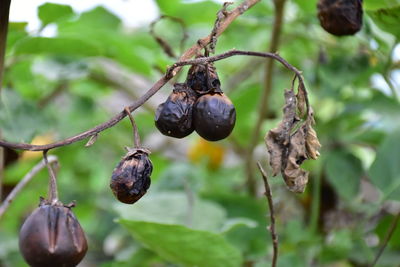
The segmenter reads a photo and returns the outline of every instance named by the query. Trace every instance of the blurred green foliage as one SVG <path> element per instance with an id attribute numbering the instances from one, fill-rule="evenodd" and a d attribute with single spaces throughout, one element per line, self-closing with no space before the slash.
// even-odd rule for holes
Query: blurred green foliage
<path id="1" fill-rule="evenodd" d="M 279 237 L 279 266 L 363 266 L 372 261 L 393 219 L 394 208 L 385 210 L 389 203 L 399 210 L 400 183 L 399 146 L 399 50 L 400 0 L 365 0 L 364 27 L 356 36 L 337 38 L 323 31 L 316 17 L 316 0 L 287 1 L 279 54 L 303 72 L 316 118 L 316 129 L 322 144 L 321 159 L 305 164 L 310 173 L 310 183 L 304 195 L 295 195 L 287 191 L 281 178 L 271 179 Z M 132 146 L 131 128 L 127 120 L 100 134 L 96 144 L 86 149 L 84 141 L 50 151 L 59 157 L 61 167 L 58 174 L 60 197 L 63 202 L 78 201 L 74 211 L 88 236 L 89 252 L 80 266 L 122 267 L 127 266 L 269 266 L 272 255 L 272 246 L 267 227 L 269 219 L 262 181 L 257 181 L 258 196 L 249 196 L 245 188 L 244 154 L 257 118 L 257 102 L 263 88 L 264 67 L 263 60 L 245 57 L 233 57 L 216 63 L 224 90 L 237 108 L 237 122 L 231 138 L 203 149 L 196 134 L 177 142 L 158 133 L 153 122 L 154 108 L 164 100 L 171 89 L 169 84 L 160 92 L 161 98 L 134 112 L 144 144 L 152 149 L 151 157 L 154 167 L 151 189 L 137 204 L 127 205 L 116 202 L 108 186 L 112 170 L 124 154 L 123 146 Z M 127 30 L 119 17 L 101 6 L 80 14 L 75 13 L 71 6 L 47 3 L 37 8 L 42 27 L 33 32 L 26 32 L 27 23 L 10 22 L 9 29 L 4 88 L 1 93 L 0 124 L 2 136 L 10 142 L 49 142 L 68 137 L 103 122 L 144 93 L 174 60 L 166 56 L 149 33 L 149 24 Z M 26 266 L 18 250 L 18 230 L 24 219 L 38 204 L 39 196 L 47 196 L 47 174 L 44 169 L 13 202 L 0 223 L 0 266 Z M 233 48 L 265 52 L 268 45 L 274 15 L 272 1 L 262 1 L 238 18 L 218 40 L 217 53 Z M 189 36 L 185 49 L 210 32 L 220 5 L 213 1 L 156 0 L 160 13 L 181 18 L 185 22 Z M 279 122 L 283 103 L 283 90 L 291 85 L 292 73 L 279 66 L 275 69 L 274 86 L 269 101 L 268 119 L 262 126 L 263 134 Z M 19 152 L 19 159 L 5 168 L 5 191 L 9 190 L 41 159 L 41 154 Z M 377 266 L 394 266 L 400 262 L 400 230 L 397 229 Z M 155 29 L 179 51 L 179 39 L 182 34 L 171 22 L 160 21 Z M 144 82 L 147 86 L 123 87 L 124 77 L 108 77 L 109 65 L 104 62 L 112 62 L 121 70 Z M 254 157 L 266 164 L 266 147 L 260 139 Z M 41 32 L 50 26 L 57 28 L 55 37 L 44 37 Z M 216 161 L 221 150 L 224 158 L 210 165 L 209 159 Z M 176 81 L 184 82 L 184 72 Z"/>

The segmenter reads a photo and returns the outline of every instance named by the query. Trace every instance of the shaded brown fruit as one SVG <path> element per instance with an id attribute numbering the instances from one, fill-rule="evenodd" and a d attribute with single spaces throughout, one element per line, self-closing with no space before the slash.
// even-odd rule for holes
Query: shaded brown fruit
<path id="1" fill-rule="evenodd" d="M 151 181 L 150 178 L 153 168 L 152 164 L 148 156 L 149 151 L 142 149 L 128 149 L 128 152 L 113 171 L 110 186 L 113 193 L 119 201 L 128 204 L 132 204 L 139 200 L 147 191 L 150 186 Z"/>
<path id="2" fill-rule="evenodd" d="M 66 206 L 60 203 L 50 204 L 46 201 L 42 199 L 39 206 L 26 220 L 22 226 L 19 237 L 19 244 L 20 250 L 24 258 L 29 265 L 35 267 L 68 267 L 76 266 L 82 260 L 86 253 L 88 247 L 85 235 L 78 221 L 71 210 L 72 205 Z"/>
<path id="3" fill-rule="evenodd" d="M 322 27 L 328 32 L 334 35 L 340 36 L 347 35 L 353 35 L 361 29 L 362 25 L 362 18 L 363 14 L 362 5 L 362 0 L 320 0 L 317 5 L 318 11 L 318 18 Z"/>
<path id="4" fill-rule="evenodd" d="M 216 70 L 212 63 L 205 65 L 192 65 L 188 72 L 186 81 L 187 85 L 197 93 L 201 95 L 206 94 L 212 92 L 217 92 L 222 93 L 220 86 L 220 81 L 217 74 Z"/>
<path id="5" fill-rule="evenodd" d="M 173 91 L 168 98 L 164 103 L 160 104 L 156 111 L 155 120 L 155 124 L 161 133 L 165 135 L 177 138 L 182 138 L 190 134 L 195 130 L 192 124 L 192 114 L 193 106 L 197 98 L 196 93 L 185 84 L 178 83 L 173 86 L 175 87 Z"/>
<path id="6" fill-rule="evenodd" d="M 236 119 L 236 113 L 235 108 L 230 99 L 223 94 L 216 93 L 214 94 L 207 94 L 202 96 L 198 99 L 194 108 L 194 123 L 195 129 L 198 134 L 205 139 L 209 141 L 217 141 L 226 138 L 232 131 L 234 127 Z"/>

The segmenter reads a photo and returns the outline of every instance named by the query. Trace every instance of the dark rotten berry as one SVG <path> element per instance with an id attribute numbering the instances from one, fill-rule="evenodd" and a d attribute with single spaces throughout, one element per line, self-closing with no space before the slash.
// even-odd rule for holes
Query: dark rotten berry
<path id="1" fill-rule="evenodd" d="M 362 25 L 362 18 L 363 14 L 362 5 L 362 0 L 320 0 L 317 5 L 318 11 L 318 18 L 322 27 L 328 32 L 334 35 L 340 36 L 347 35 L 353 35 L 361 29 Z"/>
<path id="2" fill-rule="evenodd" d="M 60 203 L 50 204 L 42 199 L 39 206 L 26 220 L 22 226 L 19 237 L 19 245 L 21 253 L 29 265 L 35 267 L 70 267 L 78 265 L 85 255 L 87 250 L 87 242 L 83 231 L 78 221 L 71 210 L 72 205 L 66 206 Z"/>
<path id="3" fill-rule="evenodd" d="M 227 98 L 224 94 L 217 93 L 213 94 L 207 94 L 200 97 L 197 101 L 194 110 L 194 123 L 196 132 L 202 137 L 207 140 L 212 141 L 217 141 L 226 138 L 232 131 L 234 127 L 236 118 L 236 112 L 234 106 L 228 97 Z"/>
<path id="4" fill-rule="evenodd" d="M 113 193 L 119 201 L 128 204 L 133 204 L 145 194 L 150 186 L 151 181 L 150 177 L 153 167 L 148 155 L 149 151 L 142 149 L 128 149 L 128 152 L 113 171 L 110 186 Z"/>
<path id="5" fill-rule="evenodd" d="M 206 94 L 211 92 L 215 92 L 222 93 L 220 86 L 220 81 L 217 74 L 215 67 L 210 63 L 206 65 L 194 65 L 189 69 L 186 81 L 187 85 L 197 93 L 201 95 Z"/>
<path id="6" fill-rule="evenodd" d="M 175 84 L 174 87 L 175 87 L 173 91 L 165 102 L 160 105 L 157 109 L 155 117 L 155 124 L 161 133 L 165 135 L 177 138 L 182 138 L 190 134 L 195 130 L 192 124 L 192 114 L 193 106 L 197 98 L 197 96 L 195 92 L 184 84 Z"/>

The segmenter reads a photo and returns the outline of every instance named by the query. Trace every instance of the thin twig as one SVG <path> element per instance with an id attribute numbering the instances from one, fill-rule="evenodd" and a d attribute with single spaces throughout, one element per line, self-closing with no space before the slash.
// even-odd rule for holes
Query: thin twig
<path id="1" fill-rule="evenodd" d="M 259 162 L 257 162 L 257 165 L 259 169 L 263 179 L 265 188 L 265 195 L 268 201 L 268 205 L 270 210 L 270 226 L 266 229 L 268 229 L 271 235 L 273 246 L 273 257 L 271 265 L 272 267 L 276 267 L 278 255 L 278 237 L 275 228 L 275 219 L 273 202 L 271 190 L 268 181 L 267 175 L 266 173 Z"/>
<path id="2" fill-rule="evenodd" d="M 138 128 L 132 115 L 128 107 L 125 107 L 125 112 L 128 114 L 132 127 L 134 139 L 134 142 L 135 148 L 139 148 L 141 147 L 141 143 L 140 138 L 138 131 Z"/>
<path id="3" fill-rule="evenodd" d="M 171 46 L 168 42 L 157 34 L 156 35 L 155 29 L 155 25 L 160 21 L 164 19 L 169 19 L 173 21 L 178 23 L 181 27 L 182 31 L 182 37 L 180 43 L 180 48 L 182 53 L 184 46 L 184 44 L 188 37 L 188 35 L 185 22 L 180 18 L 166 15 L 162 15 L 157 19 L 150 24 L 150 33 L 156 41 L 161 47 L 167 55 L 173 58 L 177 58 Z"/>
<path id="4" fill-rule="evenodd" d="M 58 193 L 56 176 L 54 171 L 52 167 L 49 163 L 47 158 L 47 154 L 48 150 L 44 150 L 46 151 L 43 151 L 43 159 L 45 163 L 47 166 L 49 174 L 49 188 L 48 199 L 51 204 L 55 204 L 58 200 Z"/>
<path id="5" fill-rule="evenodd" d="M 375 266 L 383 252 L 387 246 L 388 243 L 392 237 L 395 231 L 400 218 L 400 211 L 393 220 L 390 226 L 383 242 L 376 255 L 374 260 L 371 264 L 370 267 L 371 267 Z"/>
<path id="6" fill-rule="evenodd" d="M 217 37 L 218 30 L 223 21 L 228 14 L 228 13 L 226 10 L 228 6 L 233 4 L 233 2 L 226 2 L 222 5 L 224 6 L 217 12 L 217 16 L 213 29 L 211 33 L 211 41 L 209 47 L 210 48 L 209 51 L 211 53 L 215 53 L 215 49 L 218 38 Z"/>
<path id="7" fill-rule="evenodd" d="M 63 80 L 65 81 L 60 81 L 56 86 L 51 93 L 47 95 L 38 101 L 38 106 L 41 110 L 43 108 L 53 100 L 61 94 L 68 89 L 69 83 L 68 85 L 68 81 L 67 81 Z"/>
<path id="8" fill-rule="evenodd" d="M 264 90 L 262 92 L 259 103 L 258 112 L 258 117 L 254 127 L 252 131 L 252 135 L 247 149 L 245 166 L 246 168 L 247 179 L 246 183 L 250 194 L 255 195 L 256 191 L 256 182 L 254 177 L 253 164 L 253 153 L 254 149 L 260 140 L 260 132 L 263 121 L 264 122 L 265 118 L 268 108 L 268 101 L 270 94 L 272 90 L 272 86 L 274 74 L 274 62 L 272 59 L 268 59 L 266 63 L 265 74 Z M 271 33 L 269 45 L 268 52 L 276 52 L 279 46 L 279 42 L 282 30 L 284 7 L 286 0 L 274 0 L 275 14 L 273 26 L 273 29 Z"/>
<path id="9" fill-rule="evenodd" d="M 0 219 L 18 194 L 27 184 L 30 181 L 34 178 L 36 174 L 46 166 L 45 160 L 44 159 L 41 161 L 32 168 L 19 182 L 8 195 L 5 200 L 1 203 L 0 208 Z M 56 156 L 51 155 L 49 156 L 48 157 L 48 163 L 51 164 L 58 163 L 58 160 Z"/>
<path id="10" fill-rule="evenodd" d="M 94 127 L 86 131 L 66 139 L 49 144 L 43 145 L 32 145 L 24 143 L 13 143 L 2 140 L 0 140 L 0 146 L 7 147 L 20 150 L 41 151 L 47 150 L 71 144 L 92 136 L 109 128 L 112 127 L 122 120 L 127 115 L 124 109 L 108 121 Z M 173 71 L 168 71 L 168 75 L 165 75 L 158 80 L 146 93 L 131 105 L 129 107 L 130 113 L 142 105 L 151 97 L 156 93 L 171 79 L 180 71 L 181 67 L 175 67 Z M 221 24 L 216 35 L 217 37 L 222 34 L 231 23 L 239 16 L 261 0 L 245 0 L 236 8 L 232 11 L 228 13 L 225 19 Z M 211 40 L 211 34 L 201 39 L 184 53 L 180 58 L 181 62 L 190 58 L 199 53 L 199 51 L 209 44 Z"/>
<path id="11" fill-rule="evenodd" d="M 152 96 L 161 89 L 161 87 L 167 83 L 176 73 L 176 69 L 186 65 L 205 64 L 225 59 L 230 57 L 239 55 L 246 56 L 252 56 L 268 58 L 272 58 L 278 61 L 286 68 L 294 72 L 305 93 L 307 112 L 309 109 L 309 104 L 303 78 L 300 71 L 289 63 L 282 57 L 275 53 L 255 52 L 251 51 L 232 50 L 215 56 L 207 57 L 203 57 L 185 61 L 181 61 L 174 64 L 168 69 L 166 74 L 141 97 L 131 105 L 127 107 L 130 112 L 134 111 L 144 103 Z M 0 146 L 23 150 L 38 151 L 43 151 L 71 144 L 98 133 L 113 126 L 123 119 L 128 114 L 125 110 L 118 114 L 108 121 L 82 133 L 64 140 L 45 145 L 34 145 L 23 143 L 13 143 L 2 140 L 0 140 Z"/>

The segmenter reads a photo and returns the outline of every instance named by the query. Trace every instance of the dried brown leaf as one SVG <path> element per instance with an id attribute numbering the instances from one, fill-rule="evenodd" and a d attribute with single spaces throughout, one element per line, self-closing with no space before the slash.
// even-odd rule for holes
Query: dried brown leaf
<path id="1" fill-rule="evenodd" d="M 319 141 L 316 132 L 312 127 L 311 124 L 308 128 L 306 139 L 306 148 L 308 157 L 313 159 L 316 160 L 319 156 L 320 155 L 319 150 L 321 147 L 321 145 Z"/>
<path id="2" fill-rule="evenodd" d="M 308 182 L 308 172 L 300 168 L 303 161 L 310 158 L 315 159 L 319 156 L 319 150 L 321 146 L 319 142 L 315 130 L 311 127 L 314 123 L 312 108 L 309 108 L 306 121 L 301 124 L 300 127 L 296 127 L 299 120 L 296 115 L 296 108 L 302 116 L 306 111 L 306 101 L 307 97 L 303 89 L 299 88 L 299 93 L 295 96 L 292 90 L 285 90 L 285 105 L 283 109 L 284 115 L 282 121 L 278 126 L 267 133 L 265 140 L 270 157 L 270 165 L 275 177 L 280 171 L 288 188 L 291 192 L 303 193 Z"/>
<path id="3" fill-rule="evenodd" d="M 283 109 L 283 113 L 284 113 L 282 121 L 277 127 L 269 131 L 266 136 L 265 140 L 270 157 L 270 165 L 273 171 L 273 176 L 275 176 L 281 171 L 282 167 L 283 154 L 286 149 L 290 139 L 290 133 L 293 127 L 297 120 L 296 117 L 296 99 L 293 90 L 285 90 L 285 105 Z"/>
<path id="4" fill-rule="evenodd" d="M 307 135 L 307 125 L 303 124 L 291 137 L 290 142 L 288 153 L 285 166 L 283 172 L 282 170 L 283 177 L 290 191 L 298 193 L 304 192 L 305 187 L 308 181 L 308 172 L 300 168 L 303 161 L 307 159 L 305 140 L 306 140 L 305 136 Z"/>
<path id="5" fill-rule="evenodd" d="M 85 145 L 85 147 L 89 147 L 93 145 L 97 140 L 98 136 L 97 132 L 96 134 L 92 135 L 88 141 Z"/>
<path id="6" fill-rule="evenodd" d="M 301 118 L 305 116 L 306 114 L 306 98 L 305 91 L 302 85 L 303 84 L 299 84 L 298 89 L 298 93 L 296 94 L 297 102 L 297 108 L 299 112 L 299 115 Z"/>

